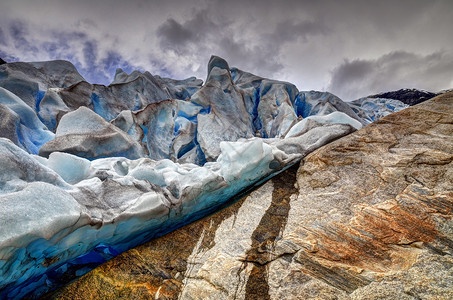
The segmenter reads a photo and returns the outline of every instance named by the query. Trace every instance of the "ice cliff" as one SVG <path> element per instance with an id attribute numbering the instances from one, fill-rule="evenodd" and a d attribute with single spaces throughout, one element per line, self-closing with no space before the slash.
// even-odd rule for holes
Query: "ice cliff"
<path id="1" fill-rule="evenodd" d="M 385 99 L 361 99 L 349 104 L 327 92 L 300 92 L 293 84 L 264 78 L 230 67 L 224 59 L 213 56 L 209 62 L 207 79 L 204 83 L 198 79 L 173 80 L 136 71 L 130 74 L 118 69 L 111 85 L 105 86 L 87 83 L 70 62 L 58 61 L 31 63 L 9 63 L 0 66 L 0 298 L 37 297 L 65 281 L 80 275 L 119 253 L 206 215 L 237 195 L 286 169 L 317 148 L 352 132 L 386 114 L 407 107 L 399 101 Z"/>

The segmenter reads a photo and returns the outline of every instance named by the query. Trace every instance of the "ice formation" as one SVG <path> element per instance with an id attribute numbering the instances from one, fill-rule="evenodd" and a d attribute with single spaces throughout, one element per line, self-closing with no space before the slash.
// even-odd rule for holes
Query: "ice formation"
<path id="1" fill-rule="evenodd" d="M 41 146 L 54 138 L 54 134 L 39 120 L 34 110 L 30 107 L 16 95 L 0 86 L 0 108 L 2 112 L 0 132 L 1 136 L 8 137 L 20 147 L 24 149 L 30 153 L 37 154 Z"/>
<path id="2" fill-rule="evenodd" d="M 364 97 L 366 98 L 361 98 L 348 103 L 352 109 L 366 124 L 370 124 L 378 119 L 394 112 L 399 111 L 410 106 L 398 100 L 382 98 L 374 98 Z"/>
<path id="3" fill-rule="evenodd" d="M 262 78 L 235 68 L 230 69 L 226 60 L 213 56 L 209 63 L 207 80 L 203 85 L 200 79 L 173 80 L 138 72 L 128 74 L 118 68 L 113 83 L 107 87 L 87 83 L 69 62 L 22 63 L 0 65 L 0 242 L 0 298 L 37 297 L 62 283 L 62 279 L 81 275 L 119 253 L 206 215 L 242 192 L 290 166 L 310 152 L 331 141 L 352 132 L 389 111 L 401 109 L 401 105 L 377 104 L 373 106 L 364 100 L 348 105 L 332 94 L 319 92 L 299 92 L 295 86 L 289 83 Z"/>

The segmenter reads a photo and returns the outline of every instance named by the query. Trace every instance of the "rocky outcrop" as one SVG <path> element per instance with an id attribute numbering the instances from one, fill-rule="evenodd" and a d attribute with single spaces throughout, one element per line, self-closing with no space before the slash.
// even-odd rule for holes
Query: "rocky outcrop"
<path id="1" fill-rule="evenodd" d="M 398 100 L 408 105 L 412 106 L 420 103 L 430 99 L 440 94 L 441 93 L 435 93 L 422 90 L 414 89 L 399 89 L 401 90 L 386 92 L 369 96 L 369 98 L 382 98 Z"/>
<path id="2" fill-rule="evenodd" d="M 160 299 L 419 299 L 444 299 L 453 297 L 453 212 L 453 93 L 449 93 L 386 117 L 358 131 L 324 146 L 303 159 L 298 170 L 293 166 L 238 201 L 213 215 L 124 253 L 50 296 L 55 299 L 147 298 Z"/>

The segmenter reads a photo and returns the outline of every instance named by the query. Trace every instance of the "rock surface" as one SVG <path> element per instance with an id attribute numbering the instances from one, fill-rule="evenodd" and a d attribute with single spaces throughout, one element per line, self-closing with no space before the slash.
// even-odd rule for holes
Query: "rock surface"
<path id="1" fill-rule="evenodd" d="M 103 298 L 166 299 L 446 299 L 453 298 L 453 106 L 453 93 L 449 93 L 386 117 L 358 131 L 324 146 L 303 159 L 298 170 L 293 167 L 275 177 L 237 202 L 213 215 L 122 254 L 52 295 L 47 296 L 53 299 L 99 299 Z"/>

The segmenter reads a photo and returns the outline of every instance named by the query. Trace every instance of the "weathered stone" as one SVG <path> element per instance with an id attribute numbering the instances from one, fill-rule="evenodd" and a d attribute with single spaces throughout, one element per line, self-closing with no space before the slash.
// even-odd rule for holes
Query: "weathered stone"
<path id="1" fill-rule="evenodd" d="M 453 93 L 449 93 L 386 117 L 358 131 L 318 149 L 303 160 L 298 171 L 293 167 L 275 177 L 239 201 L 215 214 L 127 252 L 101 266 L 49 297 L 57 299 L 98 299 L 102 298 L 169 299 L 442 299 L 453 298 Z"/>

